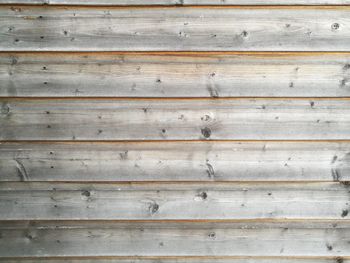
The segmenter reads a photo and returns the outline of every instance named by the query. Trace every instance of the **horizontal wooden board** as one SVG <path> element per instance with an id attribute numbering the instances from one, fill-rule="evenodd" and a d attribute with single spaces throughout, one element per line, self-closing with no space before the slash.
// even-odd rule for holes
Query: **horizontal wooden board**
<path id="1" fill-rule="evenodd" d="M 0 220 L 225 220 L 270 219 L 349 219 L 350 201 L 350 189 L 348 184 L 338 183 L 252 183 L 214 183 L 208 184 L 195 183 L 179 184 L 171 183 L 161 184 L 157 183 L 141 184 L 105 184 L 25 183 L 0 183 Z"/>
<path id="2" fill-rule="evenodd" d="M 180 142 L 110 143 L 0 143 L 0 181 L 350 181 L 350 142 L 273 142 Z"/>
<path id="3" fill-rule="evenodd" d="M 151 99 L 123 100 L 119 99 L 113 100 L 100 99 L 96 100 L 74 100 L 6 99 L 1 99 L 0 130 L 0 140 L 164 140 L 177 139 L 182 140 L 215 139 L 259 140 L 296 139 L 303 140 L 350 139 L 350 99 L 222 99 L 212 100 L 208 99 L 184 100 L 173 99 L 161 100 Z"/>
<path id="4" fill-rule="evenodd" d="M 60 53 L 0 53 L 0 96 L 19 97 L 350 97 L 350 53 L 323 54 L 277 53 L 264 54 L 260 53 L 252 54 L 189 53 L 185 54 L 169 53 L 160 54 L 110 53 L 82 53 L 78 54 Z"/>
<path id="5" fill-rule="evenodd" d="M 42 5 L 69 5 L 104 6 L 112 6 L 149 5 L 174 5 L 178 6 L 185 5 L 218 5 L 222 6 L 233 5 L 350 5 L 350 0 L 149 0 L 145 1 L 139 0 L 0 0 L 0 4 L 19 4 Z"/>
<path id="6" fill-rule="evenodd" d="M 250 7 L 223 8 L 203 7 L 199 8 L 185 7 L 133 8 L 108 7 L 92 8 L 66 7 L 0 6 L 0 26 L 1 30 L 0 51 L 153 51 L 311 51 L 350 51 L 350 8 L 346 7 L 328 8 L 321 7 L 303 8 L 264 8 Z"/>
<path id="7" fill-rule="evenodd" d="M 58 258 L 52 259 L 46 258 L 24 259 L 17 258 L 17 259 L 10 258 L 4 259 L 0 258 L 0 262 L 13 263 L 36 263 L 40 262 L 51 263 L 349 263 L 350 260 L 342 257 L 326 258 L 291 258 L 275 257 L 265 258 L 249 257 L 245 258 L 239 257 L 230 257 L 226 258 L 218 257 L 201 257 L 197 258 L 191 257 L 173 257 L 169 258 L 165 257 L 156 257 L 148 258 L 150 257 L 141 258 L 137 257 L 125 258 L 114 257 L 102 258 L 97 257 L 77 258 L 73 258 Z"/>
<path id="8" fill-rule="evenodd" d="M 349 239 L 350 233 L 350 223 L 337 224 L 333 223 L 324 224 L 307 222 L 305 226 L 301 224 L 294 225 L 290 223 L 270 226 L 263 223 L 258 224 L 254 223 L 218 225 L 208 224 L 183 224 L 179 225 L 166 223 L 162 224 L 122 224 L 113 222 L 109 223 L 103 222 L 95 223 L 85 222 L 43 222 L 38 224 L 25 225 L 21 227 L 16 224 L 0 225 L 2 236 L 0 240 L 0 257 L 27 257 L 102 256 L 217 256 L 277 256 L 281 257 L 285 256 L 327 257 L 348 257 L 350 253 Z"/>

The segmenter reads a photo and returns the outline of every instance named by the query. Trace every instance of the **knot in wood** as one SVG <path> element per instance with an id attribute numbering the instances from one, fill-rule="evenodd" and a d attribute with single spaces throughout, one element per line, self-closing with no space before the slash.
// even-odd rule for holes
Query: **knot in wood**
<path id="1" fill-rule="evenodd" d="M 211 130 L 207 127 L 206 127 L 202 129 L 201 130 L 202 135 L 206 138 L 209 138 L 211 135 Z"/>

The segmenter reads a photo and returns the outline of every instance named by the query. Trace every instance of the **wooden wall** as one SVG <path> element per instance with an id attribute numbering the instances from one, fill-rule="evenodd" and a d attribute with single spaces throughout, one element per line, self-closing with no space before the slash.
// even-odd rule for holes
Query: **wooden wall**
<path id="1" fill-rule="evenodd" d="M 0 261 L 11 263 L 93 263 L 350 263 L 350 0 L 32 0 L 0 0 Z"/>

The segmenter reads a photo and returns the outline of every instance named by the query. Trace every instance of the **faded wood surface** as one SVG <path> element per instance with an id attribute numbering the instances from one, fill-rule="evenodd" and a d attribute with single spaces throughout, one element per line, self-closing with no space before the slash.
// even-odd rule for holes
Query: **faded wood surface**
<path id="1" fill-rule="evenodd" d="M 350 13 L 349 0 L 148 0 L 0 0 L 0 132 L 0 262 L 20 262 L 177 263 L 278 263 L 344 263 L 350 260 L 350 106 Z M 344 6 L 284 7 L 276 5 L 326 5 Z M 12 5 L 8 4 L 44 4 L 48 6 Z M 146 5 L 170 5 L 159 7 L 150 7 Z"/>
<path id="2" fill-rule="evenodd" d="M 258 8 L 254 7 L 222 8 L 205 7 L 197 8 L 186 7 L 134 8 L 120 8 L 106 7 L 82 8 L 76 7 L 64 8 L 60 7 L 0 6 L 0 51 L 149 51 L 225 51 L 229 50 L 238 51 L 350 51 L 350 8 L 346 7 L 336 8 L 324 8 L 320 7 L 304 8 Z"/>
<path id="3" fill-rule="evenodd" d="M 169 142 L 125 143 L 114 143 L 0 143 L 0 181 L 345 181 L 350 180 L 350 143 L 344 142 L 216 142 Z"/>
<path id="4" fill-rule="evenodd" d="M 165 258 L 167 257 L 144 258 L 140 258 L 132 257 L 129 259 L 117 258 L 119 257 L 114 258 L 104 259 L 92 257 L 93 258 L 83 258 L 75 259 L 77 258 L 51 259 L 46 258 L 26 259 L 8 259 L 2 260 L 0 257 L 0 262 L 13 263 L 36 263 L 40 262 L 53 263 L 214 263 L 212 262 L 219 263 L 339 263 L 337 262 L 345 263 L 349 263 L 350 260 L 341 257 L 335 258 L 300 258 L 292 259 L 294 258 L 272 257 L 267 259 L 265 258 L 254 258 L 250 257 L 244 258 L 230 257 L 226 258 L 210 257 L 201 257 L 197 258 L 189 257 Z"/>
<path id="5" fill-rule="evenodd" d="M 0 253 L 1 257 L 29 257 L 82 256 L 86 257 L 93 256 L 214 256 L 256 256 L 325 257 L 349 256 L 350 252 L 349 240 L 350 232 L 349 223 L 331 223 L 307 223 L 296 225 L 290 222 L 286 224 L 245 223 L 233 224 L 174 224 L 168 223 L 158 224 L 127 224 L 102 222 L 98 223 L 76 222 L 51 222 L 20 226 L 12 223 L 1 225 Z"/>
<path id="6" fill-rule="evenodd" d="M 93 6 L 100 5 L 105 5 L 109 6 L 114 5 L 118 6 L 139 5 L 174 5 L 178 6 L 183 5 L 218 5 L 222 6 L 231 5 L 350 5 L 350 0 L 223 0 L 156 0 L 149 0 L 145 1 L 141 0 L 0 0 L 0 4 L 22 4 L 45 5 L 88 5 L 86 6 L 93 5 Z"/>
<path id="7" fill-rule="evenodd" d="M 32 53 L 28 54 L 14 53 L 1 53 L 0 58 L 0 96 L 23 97 L 350 97 L 350 54 L 298 54 L 279 53 L 259 54 L 197 54 L 193 53 L 183 54 L 170 53 L 160 54 L 146 54 L 86 53 L 75 54 L 59 53 L 52 54 L 46 53 Z"/>
<path id="8" fill-rule="evenodd" d="M 258 183 L 227 183 L 203 184 L 197 183 L 173 184 L 95 184 L 7 183 L 0 183 L 0 220 L 222 220 L 267 219 L 347 219 L 349 215 L 350 204 L 349 197 L 349 185 L 340 183 L 301 183 L 297 184 L 269 183 Z"/>
<path id="9" fill-rule="evenodd" d="M 29 100 L 1 99 L 0 140 L 167 140 L 171 139 L 188 140 L 208 139 L 265 140 L 271 139 L 302 140 L 350 139 L 350 100 L 346 99 L 331 100 L 327 99 L 256 99 L 182 100 L 101 100 Z"/>

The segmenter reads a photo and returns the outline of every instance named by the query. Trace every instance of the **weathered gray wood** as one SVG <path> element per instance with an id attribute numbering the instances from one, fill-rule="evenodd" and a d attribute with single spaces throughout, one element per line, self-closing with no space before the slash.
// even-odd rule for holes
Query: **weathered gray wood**
<path id="1" fill-rule="evenodd" d="M 0 181 L 333 181 L 350 181 L 350 143 L 346 142 L 211 142 L 204 143 L 190 142 L 170 142 L 124 143 L 0 143 Z"/>
<path id="2" fill-rule="evenodd" d="M 212 184 L 195 183 L 179 184 L 171 183 L 161 184 L 157 183 L 141 184 L 82 184 L 18 183 L 0 183 L 0 220 L 157 220 L 210 220 L 278 219 L 346 219 L 350 216 L 349 185 L 341 183 L 300 183 L 296 184 L 286 183 L 218 183 Z"/>
<path id="3" fill-rule="evenodd" d="M 0 132 L 0 140 L 152 140 L 156 139 L 161 140 L 177 139 L 184 140 L 209 139 L 301 139 L 305 140 L 344 139 L 350 139 L 350 99 L 344 99 L 228 99 L 210 100 L 206 99 L 196 100 L 154 100 L 150 99 L 124 100 L 119 99 L 115 100 L 65 100 L 1 99 Z"/>
<path id="4" fill-rule="evenodd" d="M 42 4 L 49 5 L 88 5 L 105 5 L 109 6 L 114 5 L 118 6 L 141 5 L 224 5 L 222 6 L 229 5 L 346 5 L 350 4 L 350 0 L 223 0 L 156 0 L 149 0 L 145 1 L 141 0 L 0 0 L 0 4 L 29 4 L 38 5 Z"/>
<path id="5" fill-rule="evenodd" d="M 273 257 L 266 259 L 267 258 L 246 257 L 248 258 L 232 257 L 224 258 L 216 257 L 218 258 L 212 257 L 207 258 L 205 257 L 201 257 L 197 258 L 189 257 L 168 258 L 164 257 L 148 258 L 137 258 L 133 257 L 129 259 L 121 258 L 112 258 L 104 259 L 93 257 L 93 259 L 86 258 L 82 258 L 76 259 L 77 258 L 51 259 L 46 258 L 24 259 L 10 259 L 0 260 L 0 262 L 13 263 L 36 263 L 40 262 L 53 263 L 349 263 L 350 260 L 341 257 L 331 258 L 293 258 Z"/>
<path id="6" fill-rule="evenodd" d="M 116 7 L 86 8 L 73 7 L 69 8 L 25 6 L 21 7 L 1 6 L 0 11 L 0 51 L 104 51 L 108 50 L 131 51 L 223 51 L 228 50 L 247 51 L 251 50 L 260 51 L 350 51 L 350 8 L 346 7 L 328 8 L 319 7 L 305 8 L 256 8 L 252 7 L 222 8 L 205 7 L 197 8 L 188 7 L 176 8 L 167 7 L 155 8 L 120 8 Z"/>
<path id="7" fill-rule="evenodd" d="M 0 58 L 0 96 L 27 97 L 155 97 L 283 97 L 350 97 L 350 54 L 301 54 L 297 53 L 271 54 L 195 54 L 191 53 L 183 54 L 168 53 L 162 54 L 135 54 L 101 53 L 97 54 L 37 53 L 26 54 L 16 53 L 1 53 Z"/>
<path id="8" fill-rule="evenodd" d="M 349 238 L 350 232 L 350 227 L 349 223 L 338 224 L 334 223 L 323 224 L 318 223 L 278 224 L 271 225 L 262 223 L 218 224 L 172 224 L 168 223 L 156 224 L 123 224 L 112 222 L 43 222 L 38 224 L 26 225 L 20 227 L 16 224 L 2 224 L 1 229 L 2 237 L 0 241 L 0 257 L 17 257 L 82 256 L 86 257 L 93 256 L 252 256 L 288 256 L 325 257 L 350 256 Z"/>

